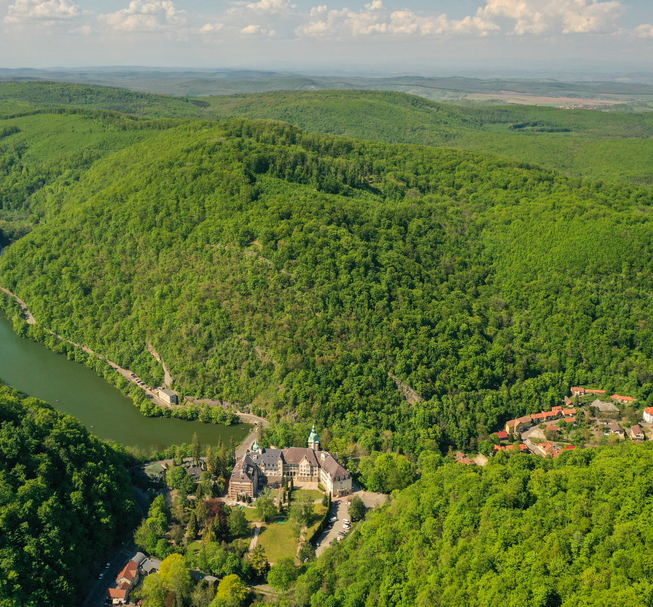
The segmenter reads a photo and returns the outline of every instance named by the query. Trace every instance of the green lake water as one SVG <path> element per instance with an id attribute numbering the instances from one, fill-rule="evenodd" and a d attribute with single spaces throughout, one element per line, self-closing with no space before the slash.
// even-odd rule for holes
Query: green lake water
<path id="1" fill-rule="evenodd" d="M 203 445 L 209 444 L 216 445 L 220 438 L 228 445 L 232 436 L 237 446 L 244 439 L 250 429 L 249 425 L 226 426 L 164 418 L 145 418 L 128 398 L 117 389 L 84 365 L 68 360 L 65 356 L 56 354 L 39 344 L 14 334 L 10 320 L 0 311 L 0 380 L 28 395 L 48 402 L 56 409 L 71 415 L 81 421 L 90 432 L 103 439 L 110 439 L 127 446 L 135 446 L 147 451 L 151 448 L 162 449 L 174 444 L 190 443 L 195 432 Z"/>

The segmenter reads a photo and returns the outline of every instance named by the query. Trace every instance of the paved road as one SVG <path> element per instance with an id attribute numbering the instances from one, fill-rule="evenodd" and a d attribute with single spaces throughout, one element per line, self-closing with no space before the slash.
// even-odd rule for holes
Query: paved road
<path id="1" fill-rule="evenodd" d="M 116 555 L 111 561 L 111 565 L 108 569 L 104 569 L 104 574 L 102 579 L 97 581 L 94 587 L 89 594 L 83 604 L 83 607 L 102 607 L 109 587 L 115 582 L 115 578 L 125 565 L 136 552 L 135 546 L 132 542 L 128 542 Z"/>

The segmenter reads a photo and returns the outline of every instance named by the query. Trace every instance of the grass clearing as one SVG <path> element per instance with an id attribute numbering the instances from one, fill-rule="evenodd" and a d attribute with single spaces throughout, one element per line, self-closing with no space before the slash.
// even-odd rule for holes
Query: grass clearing
<path id="1" fill-rule="evenodd" d="M 313 501 L 318 500 L 323 500 L 324 494 L 319 491 L 315 490 L 300 489 L 296 489 L 292 491 L 291 501 L 300 501 L 305 495 L 309 495 Z"/>
<path id="2" fill-rule="evenodd" d="M 290 520 L 286 519 L 281 525 L 278 521 L 267 523 L 262 527 L 258 542 L 265 549 L 268 560 L 273 563 L 284 557 L 295 557 L 298 543 L 298 538 L 295 534 L 295 529 Z"/>

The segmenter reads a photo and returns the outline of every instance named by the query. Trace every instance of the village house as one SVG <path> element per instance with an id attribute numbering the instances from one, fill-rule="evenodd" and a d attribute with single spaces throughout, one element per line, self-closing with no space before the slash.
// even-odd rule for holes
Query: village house
<path id="1" fill-rule="evenodd" d="M 503 441 L 507 440 L 509 435 L 506 431 L 503 430 L 501 431 L 496 432 L 497 438 L 498 436 L 499 441 Z"/>
<path id="2" fill-rule="evenodd" d="M 133 587 L 137 584 L 139 577 L 139 561 L 146 559 L 142 553 L 138 553 L 133 559 L 129 561 L 116 577 L 116 588 L 108 588 L 107 595 L 113 605 L 121 605 L 129 602 L 129 595 Z"/>
<path id="3" fill-rule="evenodd" d="M 455 455 L 455 461 L 462 464 L 469 465 L 476 465 L 476 462 L 460 451 L 458 451 Z"/>
<path id="4" fill-rule="evenodd" d="M 645 436 L 642 429 L 639 425 L 635 425 L 630 428 L 629 433 L 631 439 L 637 441 L 641 441 L 645 440 Z"/>
<path id="5" fill-rule="evenodd" d="M 649 407 L 644 409 L 643 414 L 643 418 L 645 422 L 649 423 L 653 423 L 653 407 Z"/>
<path id="6" fill-rule="evenodd" d="M 563 417 L 572 417 L 576 415 L 577 411 L 574 407 L 569 409 L 563 409 L 562 412 Z"/>
<path id="7" fill-rule="evenodd" d="M 603 395 L 607 392 L 605 390 L 593 389 L 586 389 L 586 393 L 591 394 L 596 396 Z"/>
<path id="8" fill-rule="evenodd" d="M 607 425 L 607 430 L 606 434 L 616 435 L 621 438 L 625 438 L 625 432 L 621 425 L 616 421 L 612 420 Z"/>
<path id="9" fill-rule="evenodd" d="M 293 479 L 294 483 L 320 483 L 325 487 L 326 491 L 334 496 L 348 495 L 352 490 L 352 477 L 330 452 L 319 450 L 320 440 L 314 425 L 308 439 L 308 448 L 264 449 L 256 442 L 252 445 L 252 450 L 236 463 L 229 482 L 228 497 L 235 500 L 240 495 L 245 495 L 253 498 L 263 485 L 279 484 L 284 477 Z"/>
<path id="10" fill-rule="evenodd" d="M 633 403 L 637 400 L 636 399 L 629 396 L 626 396 L 615 394 L 610 397 L 612 400 L 617 402 L 621 404 L 628 404 Z"/>
<path id="11" fill-rule="evenodd" d="M 571 394 L 574 396 L 584 396 L 586 390 L 582 387 L 572 387 L 571 390 Z"/>
<path id="12" fill-rule="evenodd" d="M 566 406 L 570 406 L 573 405 L 573 401 L 569 397 L 565 395 L 563 398 L 563 402 Z"/>
<path id="13" fill-rule="evenodd" d="M 532 424 L 532 415 L 527 415 L 522 417 L 506 422 L 505 431 L 509 434 L 514 434 L 518 433 L 527 428 Z"/>
<path id="14" fill-rule="evenodd" d="M 612 403 L 606 402 L 596 399 L 589 406 L 596 408 L 599 412 L 607 415 L 614 414 L 619 414 L 619 409 Z"/>

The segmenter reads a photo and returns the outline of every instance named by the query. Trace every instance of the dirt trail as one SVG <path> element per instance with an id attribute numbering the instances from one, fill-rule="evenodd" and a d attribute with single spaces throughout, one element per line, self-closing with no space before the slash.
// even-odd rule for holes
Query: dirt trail
<path id="1" fill-rule="evenodd" d="M 32 325 L 37 324 L 35 319 L 27 307 L 26 303 L 15 295 L 14 293 L 5 288 L 0 286 L 0 290 L 4 292 L 14 298 L 20 305 L 25 316 L 26 322 Z"/>
<path id="2" fill-rule="evenodd" d="M 170 389 L 173 381 L 172 377 L 165 363 L 153 346 L 149 343 L 147 343 L 147 347 L 150 352 L 161 365 L 164 371 L 164 386 L 169 389 Z"/>

